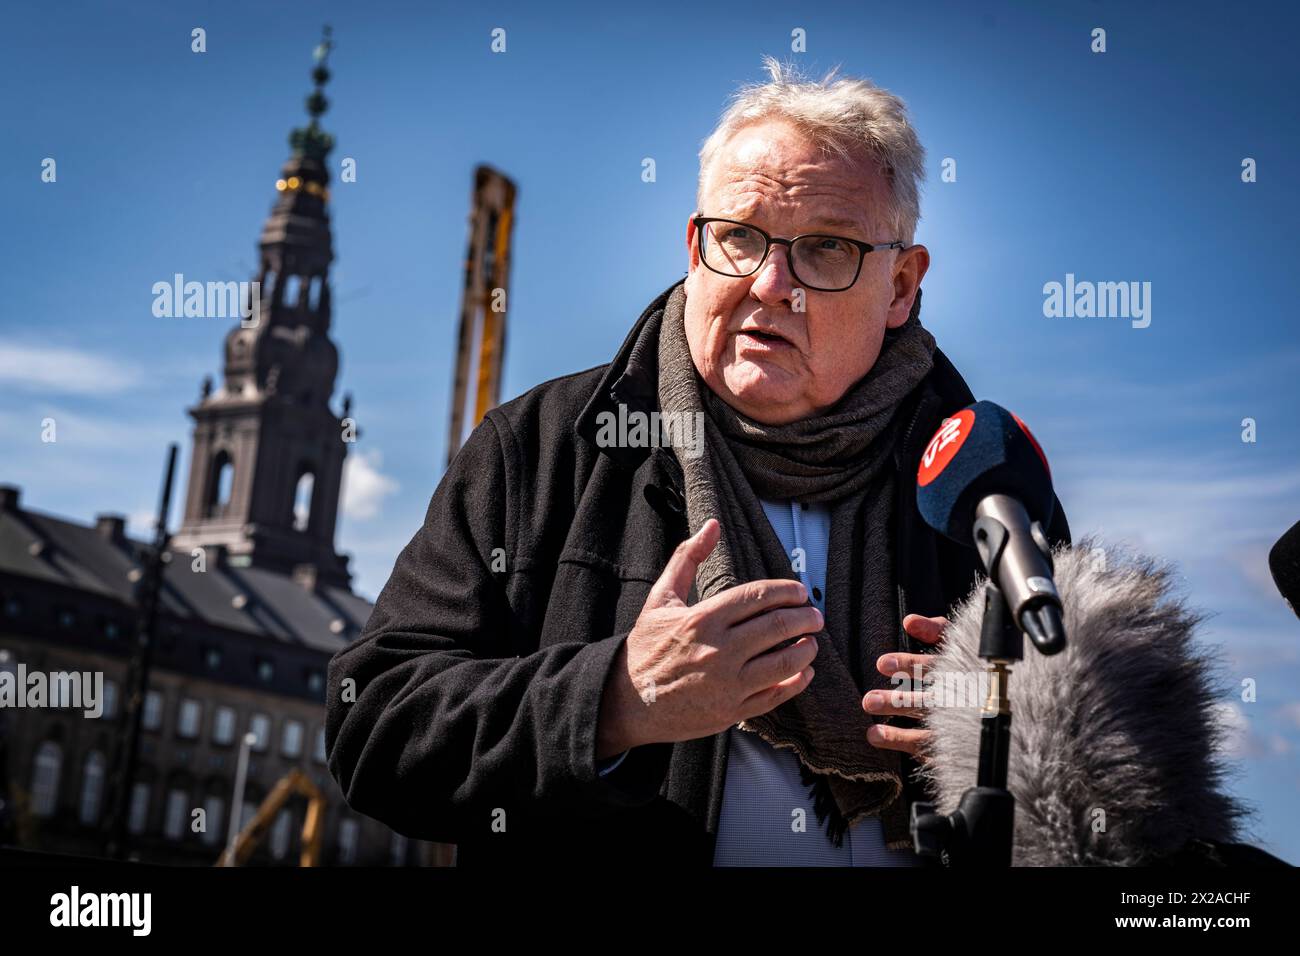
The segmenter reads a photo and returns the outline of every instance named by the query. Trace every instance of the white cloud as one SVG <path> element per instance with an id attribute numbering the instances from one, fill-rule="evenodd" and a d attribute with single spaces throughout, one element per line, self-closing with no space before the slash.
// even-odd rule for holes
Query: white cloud
<path id="1" fill-rule="evenodd" d="M 1289 525 L 1284 516 L 1292 514 L 1294 500 L 1300 492 L 1300 470 L 1289 468 L 1265 469 L 1249 461 L 1246 454 L 1234 460 L 1220 456 L 1170 456 L 1143 460 L 1133 455 L 1093 456 L 1072 459 L 1062 471 L 1069 494 L 1061 493 L 1073 529 L 1086 524 L 1135 539 L 1169 556 L 1194 557 L 1223 556 L 1226 548 L 1249 548 L 1255 566 L 1251 573 L 1259 583 L 1264 583 L 1256 553 L 1264 540 L 1270 545 Z"/>
<path id="2" fill-rule="evenodd" d="M 136 455 L 155 454 L 161 470 L 167 444 L 182 437 L 183 431 L 155 418 L 140 420 L 123 411 L 115 418 L 111 412 L 88 414 L 49 404 L 37 404 L 24 413 L 0 412 L 0 436 L 9 448 L 38 449 L 62 468 L 71 467 L 72 455 L 92 453 L 96 456 L 81 459 L 77 466 L 94 470 L 113 460 L 134 464 Z M 52 420 L 54 441 L 42 442 L 47 418 Z"/>
<path id="3" fill-rule="evenodd" d="M 137 386 L 144 379 L 141 370 L 136 364 L 81 349 L 0 341 L 0 384 L 34 391 L 96 396 L 117 393 Z"/>
<path id="4" fill-rule="evenodd" d="M 1238 444 L 1227 449 L 1210 448 L 1164 454 L 1113 452 L 1068 453 L 1060 463 L 1058 489 L 1075 539 L 1094 531 L 1104 545 L 1125 543 L 1146 554 L 1175 562 L 1198 606 L 1227 615 L 1210 623 L 1210 630 L 1265 627 L 1246 639 L 1258 642 L 1284 639 L 1295 630 L 1268 570 L 1267 555 L 1275 540 L 1296 520 L 1295 503 L 1300 496 L 1300 469 L 1279 460 L 1266 461 L 1251 446 Z"/>
<path id="5" fill-rule="evenodd" d="M 130 512 L 126 517 L 126 529 L 129 536 L 142 540 L 153 540 L 157 515 L 156 511 L 141 509 Z M 174 488 L 172 507 L 169 524 L 174 529 L 180 525 L 177 518 L 176 497 Z M 182 500 L 181 510 L 185 504 Z"/>
<path id="6" fill-rule="evenodd" d="M 182 429 L 152 417 L 143 420 L 124 411 L 114 416 L 112 401 L 82 403 L 97 408 L 93 413 L 74 411 L 39 400 L 23 413 L 0 409 L 0 445 L 11 452 L 0 460 L 0 480 L 23 488 L 23 506 L 84 523 L 92 521 L 95 514 L 104 511 L 129 515 L 127 533 L 139 539 L 152 536 L 152 522 L 169 441 L 180 444 L 172 503 L 173 528 L 184 502 L 189 459 Z M 57 428 L 57 442 L 41 442 L 44 418 L 53 418 Z M 143 525 L 138 522 L 138 514 L 150 515 Z"/>
<path id="7" fill-rule="evenodd" d="M 1250 720 L 1237 703 L 1226 702 L 1216 705 L 1223 733 L 1220 742 L 1221 752 L 1230 759 L 1287 756 L 1291 751 L 1291 745 L 1288 739 L 1277 732 L 1261 733 L 1253 728 Z"/>
<path id="8" fill-rule="evenodd" d="M 378 514 L 384 499 L 398 490 L 399 486 L 397 481 L 381 473 L 382 455 L 377 449 L 367 452 L 353 451 L 346 456 L 342 485 L 342 510 L 344 515 L 351 518 L 364 519 L 374 518 Z"/>

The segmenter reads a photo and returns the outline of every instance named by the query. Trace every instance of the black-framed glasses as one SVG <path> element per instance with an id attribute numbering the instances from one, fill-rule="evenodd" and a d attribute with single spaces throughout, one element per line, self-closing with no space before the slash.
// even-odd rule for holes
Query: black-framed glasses
<path id="1" fill-rule="evenodd" d="M 819 291 L 843 291 L 855 285 L 865 254 L 878 250 L 906 247 L 902 241 L 874 244 L 846 237 L 817 233 L 785 238 L 773 237 L 761 229 L 747 223 L 715 217 L 696 216 L 693 220 L 700 237 L 701 259 L 710 270 L 727 277 L 742 278 L 754 274 L 762 265 L 773 243 L 786 245 L 792 274 L 801 287 Z"/>

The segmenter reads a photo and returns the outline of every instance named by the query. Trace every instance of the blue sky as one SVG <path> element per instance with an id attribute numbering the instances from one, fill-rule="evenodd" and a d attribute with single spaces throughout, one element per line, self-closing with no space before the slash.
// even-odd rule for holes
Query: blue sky
<path id="1" fill-rule="evenodd" d="M 932 250 L 921 318 L 979 395 L 1017 410 L 1047 451 L 1072 527 L 1176 561 L 1186 595 L 1214 615 L 1204 628 L 1236 679 L 1255 678 L 1258 701 L 1224 700 L 1241 771 L 1235 789 L 1261 811 L 1255 836 L 1287 859 L 1300 862 L 1300 823 L 1287 818 L 1300 785 L 1300 624 L 1279 599 L 1266 570 L 1267 547 L 1300 516 L 1300 437 L 1294 424 L 1300 365 L 1294 297 L 1297 223 L 1294 16 L 1282 5 L 1074 3 L 880 5 L 747 3 L 744 17 L 724 16 L 700 4 L 664 3 L 613 13 L 604 5 L 369 3 L 7 3 L 0 31 L 0 76 L 6 91 L 0 163 L 0 292 L 0 481 L 21 484 L 27 506 L 88 522 L 99 510 L 128 513 L 136 534 L 155 499 L 166 443 L 180 440 L 188 473 L 188 416 L 204 374 L 218 375 L 225 321 L 154 319 L 150 286 L 179 272 L 204 279 L 248 279 L 291 127 L 303 122 L 311 49 L 325 20 L 336 33 L 326 126 L 338 139 L 332 159 L 355 158 L 358 182 L 333 185 L 335 337 L 342 354 L 338 393 L 350 390 L 361 429 L 336 543 L 353 557 L 357 589 L 373 598 L 420 521 L 442 468 L 471 169 L 481 161 L 498 166 L 520 185 L 504 390 L 511 397 L 542 380 L 607 361 L 648 300 L 683 273 L 699 148 L 737 84 L 760 78 L 760 56 L 792 57 L 817 77 L 836 63 L 903 96 L 929 156 L 918 239 Z M 1043 286 L 1070 273 L 1079 280 L 1151 282 L 1151 320 L 1044 317 Z M 617 215 L 639 233 L 636 259 L 582 241 L 586 224 Z M 53 414 L 60 441 L 41 443 L 39 421 Z M 42 158 L 58 160 L 58 183 L 40 182 Z M 208 53 L 191 53 L 190 30 L 207 30 Z M 492 28 L 506 28 L 506 53 L 489 51 Z M 1092 28 L 1107 30 L 1107 52 L 1090 52 Z M 1242 158 L 1256 159 L 1258 182 L 1241 182 Z M 807 53 L 790 52 L 793 29 L 806 30 Z M 641 181 L 642 158 L 655 158 L 657 182 Z M 939 180 L 944 158 L 956 160 L 956 182 Z M 1242 442 L 1242 419 L 1256 420 L 1257 441 Z"/>

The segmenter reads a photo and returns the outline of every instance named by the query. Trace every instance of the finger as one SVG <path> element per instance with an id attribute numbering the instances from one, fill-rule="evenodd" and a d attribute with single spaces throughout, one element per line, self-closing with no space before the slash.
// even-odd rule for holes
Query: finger
<path id="1" fill-rule="evenodd" d="M 921 716 L 927 704 L 924 691 L 884 690 L 874 690 L 865 695 L 862 702 L 864 710 L 872 714 L 910 716 L 917 717 Z"/>
<path id="2" fill-rule="evenodd" d="M 944 630 L 949 623 L 945 617 L 925 617 L 915 614 L 908 614 L 903 621 L 903 628 L 909 636 L 929 644 L 937 643 L 942 637 Z"/>
<path id="3" fill-rule="evenodd" d="M 788 579 L 765 579 L 737 585 L 711 597 L 696 607 L 712 616 L 717 614 L 717 619 L 725 626 L 730 627 L 775 607 L 784 606 L 802 606 L 808 602 L 807 591 L 801 582 Z"/>
<path id="4" fill-rule="evenodd" d="M 758 655 L 747 662 L 741 670 L 738 678 L 747 692 L 756 692 L 772 686 L 811 665 L 818 652 L 818 644 L 814 636 L 809 635 L 800 638 L 790 646 Z"/>
<path id="5" fill-rule="evenodd" d="M 930 731 L 925 730 L 894 727 L 890 725 L 877 723 L 869 727 L 866 734 L 868 742 L 880 749 L 896 750 L 915 755 L 920 747 L 929 740 Z"/>
<path id="6" fill-rule="evenodd" d="M 810 665 L 799 673 L 790 677 L 771 687 L 759 691 L 746 698 L 739 707 L 741 720 L 767 713 L 804 690 L 811 682 L 814 676 L 814 668 Z"/>
<path id="7" fill-rule="evenodd" d="M 743 653 L 745 660 L 770 651 L 784 641 L 804 635 L 821 633 L 825 626 L 824 617 L 818 609 L 810 604 L 797 607 L 779 607 L 737 624 L 729 630 L 729 642 Z"/>
<path id="8" fill-rule="evenodd" d="M 877 668 L 880 673 L 891 678 L 901 674 L 903 678 L 916 679 L 925 675 L 933 663 L 933 655 L 894 652 L 879 657 L 877 661 Z"/>
<path id="9" fill-rule="evenodd" d="M 699 564 L 712 552 L 720 537 L 720 525 L 717 519 L 709 518 L 693 536 L 680 543 L 674 551 L 661 575 L 653 585 L 646 601 L 646 607 L 661 607 L 685 602 L 689 595 Z"/>

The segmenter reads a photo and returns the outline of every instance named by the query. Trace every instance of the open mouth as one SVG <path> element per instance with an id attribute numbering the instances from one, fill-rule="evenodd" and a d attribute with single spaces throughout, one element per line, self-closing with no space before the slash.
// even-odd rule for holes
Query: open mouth
<path id="1" fill-rule="evenodd" d="M 747 338 L 751 341 L 770 347 L 793 347 L 789 341 L 776 333 L 757 329 L 745 329 L 740 332 L 741 336 Z"/>

